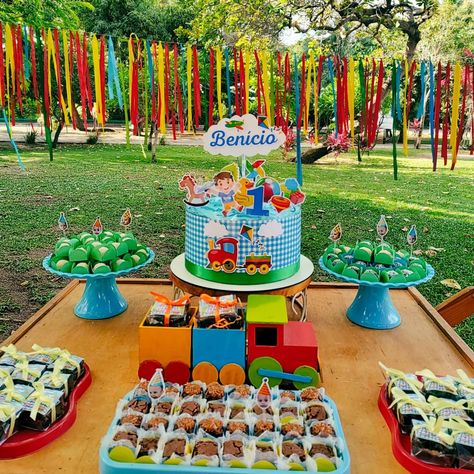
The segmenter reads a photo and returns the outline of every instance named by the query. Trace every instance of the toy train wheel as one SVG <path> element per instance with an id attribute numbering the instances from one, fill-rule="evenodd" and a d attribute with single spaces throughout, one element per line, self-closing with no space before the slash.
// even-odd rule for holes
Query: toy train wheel
<path id="1" fill-rule="evenodd" d="M 227 259 L 223 262 L 222 269 L 223 271 L 227 273 L 231 273 L 235 270 L 236 266 L 236 264 L 233 260 L 229 259 Z"/>
<path id="2" fill-rule="evenodd" d="M 139 379 L 143 379 L 150 380 L 155 373 L 158 368 L 162 368 L 162 364 L 159 361 L 155 360 L 145 360 L 140 363 L 139 367 L 138 372 Z"/>
<path id="3" fill-rule="evenodd" d="M 216 382 L 218 379 L 218 372 L 215 366 L 208 362 L 204 361 L 198 363 L 194 368 L 192 372 L 192 376 L 193 380 L 199 380 L 207 384 L 212 382 Z"/>
<path id="4" fill-rule="evenodd" d="M 254 264 L 249 264 L 246 268 L 246 272 L 250 275 L 252 275 L 256 273 L 257 269 L 256 265 Z"/>
<path id="5" fill-rule="evenodd" d="M 320 382 L 320 378 L 319 374 L 316 369 L 310 366 L 303 365 L 298 367 L 294 372 L 295 375 L 299 375 L 309 377 L 311 378 L 311 381 L 307 383 L 293 381 L 294 387 L 300 390 L 310 386 L 317 386 Z"/>
<path id="6" fill-rule="evenodd" d="M 169 382 L 181 384 L 182 385 L 186 383 L 190 380 L 190 369 L 189 365 L 183 362 L 179 361 L 170 361 L 163 371 L 163 376 L 164 380 Z"/>
<path id="7" fill-rule="evenodd" d="M 219 374 L 219 379 L 221 384 L 225 385 L 229 385 L 233 384 L 236 385 L 240 385 L 244 383 L 246 377 L 245 370 L 239 365 L 234 363 L 230 363 L 225 365 L 220 369 Z"/>
<path id="8" fill-rule="evenodd" d="M 221 269 L 221 263 L 217 261 L 215 261 L 211 263 L 211 266 L 212 270 L 216 271 L 220 271 Z"/>
<path id="9" fill-rule="evenodd" d="M 248 369 L 248 376 L 250 381 L 256 388 L 260 386 L 263 380 L 264 376 L 259 374 L 259 369 L 263 369 L 270 370 L 278 372 L 282 372 L 282 367 L 280 363 L 275 359 L 271 357 L 263 356 L 265 357 L 260 357 L 253 360 Z M 271 387 L 281 384 L 283 378 L 273 377 L 268 377 L 268 382 Z"/>
<path id="10" fill-rule="evenodd" d="M 259 268 L 259 272 L 262 274 L 266 274 L 270 270 L 270 266 L 267 264 L 262 264 Z"/>

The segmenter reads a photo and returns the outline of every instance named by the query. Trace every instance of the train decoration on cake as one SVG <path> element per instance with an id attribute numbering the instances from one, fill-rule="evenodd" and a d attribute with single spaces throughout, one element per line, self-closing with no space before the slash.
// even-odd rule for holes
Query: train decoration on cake
<path id="1" fill-rule="evenodd" d="M 240 384 L 247 381 L 258 388 L 266 376 L 271 386 L 290 384 L 299 389 L 317 385 L 320 379 L 319 373 L 318 348 L 315 333 L 310 322 L 288 321 L 285 297 L 277 295 L 250 295 L 245 313 L 233 295 L 215 298 L 202 294 L 199 306 L 201 314 L 197 315 L 197 308 L 193 308 L 193 317 L 182 326 L 149 325 L 151 309 L 139 326 L 139 376 L 147 378 L 151 377 L 157 368 L 162 368 L 165 380 L 182 384 L 192 379 L 207 382 L 218 381 L 223 384 Z M 184 299 L 168 302 L 168 308 L 178 309 Z M 174 323 L 180 324 L 177 318 Z"/>

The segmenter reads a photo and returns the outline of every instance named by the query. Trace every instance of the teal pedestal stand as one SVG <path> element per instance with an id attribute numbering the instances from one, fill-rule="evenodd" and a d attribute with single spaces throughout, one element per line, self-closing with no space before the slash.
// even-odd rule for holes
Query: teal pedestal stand
<path id="1" fill-rule="evenodd" d="M 149 253 L 149 258 L 142 264 L 129 269 L 116 272 L 111 272 L 104 274 L 97 274 L 79 275 L 57 271 L 50 267 L 51 254 L 43 260 L 43 267 L 49 272 L 64 278 L 73 279 L 82 279 L 86 281 L 85 289 L 80 300 L 75 306 L 74 311 L 75 315 L 81 318 L 93 320 L 99 320 L 111 318 L 122 313 L 127 309 L 128 305 L 126 300 L 120 292 L 116 282 L 116 278 L 127 275 L 140 269 L 153 261 L 155 254 L 151 249 L 147 249 Z"/>
<path id="2" fill-rule="evenodd" d="M 319 261 L 320 267 L 325 271 L 339 280 L 350 283 L 354 283 L 358 285 L 358 291 L 356 296 L 346 313 L 349 320 L 358 325 L 364 327 L 371 329 L 393 329 L 401 324 L 401 318 L 392 301 L 389 290 L 392 289 L 405 289 L 410 287 L 419 285 L 431 279 L 434 275 L 434 270 L 432 266 L 427 264 L 427 274 L 425 278 L 413 282 L 399 283 L 365 282 L 353 278 L 349 278 L 330 270 L 325 266 L 321 257 Z"/>

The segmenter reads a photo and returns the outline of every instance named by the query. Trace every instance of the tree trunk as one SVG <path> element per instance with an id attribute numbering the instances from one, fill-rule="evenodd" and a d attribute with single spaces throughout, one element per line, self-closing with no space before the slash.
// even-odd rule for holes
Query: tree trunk
<path id="1" fill-rule="evenodd" d="M 52 148 L 56 150 L 57 146 L 59 138 L 61 132 L 64 127 L 64 122 L 61 116 L 57 129 L 56 129 L 52 145 Z"/>
<path id="2" fill-rule="evenodd" d="M 154 129 L 155 127 L 155 132 L 153 137 L 152 146 L 152 153 L 151 162 L 153 163 L 157 163 L 156 154 L 156 150 L 158 139 L 159 134 L 157 130 L 157 126 L 155 122 Z"/>
<path id="3" fill-rule="evenodd" d="M 319 160 L 330 153 L 331 151 L 328 146 L 321 145 L 320 146 L 313 148 L 312 148 L 308 150 L 303 153 L 301 158 L 303 164 L 311 164 Z"/>

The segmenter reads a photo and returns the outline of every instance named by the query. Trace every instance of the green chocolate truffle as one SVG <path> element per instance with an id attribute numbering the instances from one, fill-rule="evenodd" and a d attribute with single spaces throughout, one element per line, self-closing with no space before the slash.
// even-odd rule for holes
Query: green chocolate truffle
<path id="1" fill-rule="evenodd" d="M 328 268 L 337 273 L 342 273 L 345 267 L 346 267 L 346 263 L 340 259 L 336 258 L 331 261 L 328 261 Z"/>
<path id="2" fill-rule="evenodd" d="M 394 251 L 390 248 L 386 247 L 379 246 L 381 247 L 378 247 L 375 254 L 374 261 L 376 263 L 387 265 L 393 265 L 394 261 L 395 255 Z"/>
<path id="3" fill-rule="evenodd" d="M 126 254 L 129 250 L 127 245 L 123 242 L 112 242 L 110 245 L 114 247 L 116 251 L 117 256 L 121 257 L 122 256 Z"/>
<path id="4" fill-rule="evenodd" d="M 342 273 L 342 275 L 350 278 L 359 279 L 359 276 L 360 268 L 356 266 L 352 265 L 345 267 Z"/>
<path id="5" fill-rule="evenodd" d="M 356 260 L 360 260 L 366 262 L 370 262 L 372 257 L 373 252 L 372 248 L 361 243 L 355 248 L 354 253 L 354 257 Z"/>
<path id="6" fill-rule="evenodd" d="M 110 245 L 103 245 L 101 246 L 92 248 L 91 257 L 99 262 L 104 262 L 114 260 L 118 257 L 114 247 Z"/>
<path id="7" fill-rule="evenodd" d="M 417 273 L 418 274 L 420 279 L 425 277 L 426 275 L 426 268 L 422 266 L 418 263 L 413 263 L 409 265 L 408 270 L 410 270 Z"/>
<path id="8" fill-rule="evenodd" d="M 379 282 L 379 275 L 377 271 L 369 268 L 362 272 L 360 279 L 362 281 L 375 282 Z"/>
<path id="9" fill-rule="evenodd" d="M 400 271 L 403 275 L 405 278 L 407 282 L 414 282 L 420 279 L 419 273 L 416 271 L 415 271 L 408 269 L 400 269 Z"/>
<path id="10" fill-rule="evenodd" d="M 114 272 L 131 269 L 133 265 L 132 265 L 131 261 L 124 260 L 120 258 L 112 262 L 112 269 Z"/>
<path id="11" fill-rule="evenodd" d="M 72 248 L 69 242 L 63 241 L 60 245 L 55 247 L 55 251 L 54 254 L 55 256 L 60 258 L 64 258 L 69 256 L 69 252 Z"/>
<path id="12" fill-rule="evenodd" d="M 84 262 L 79 262 L 73 267 L 71 273 L 74 274 L 82 274 L 80 275 L 89 274 L 90 272 L 88 263 Z"/>
<path id="13" fill-rule="evenodd" d="M 135 266 L 139 265 L 145 261 L 139 256 L 141 255 L 136 255 L 136 254 L 131 256 L 131 261 L 133 264 L 133 266 Z"/>
<path id="14" fill-rule="evenodd" d="M 393 270 L 386 270 L 381 272 L 380 280 L 385 283 L 406 283 L 406 279 L 403 274 L 397 271 Z"/>
<path id="15" fill-rule="evenodd" d="M 126 236 L 122 238 L 122 242 L 125 243 L 130 251 L 134 251 L 137 250 L 137 242 L 133 236 L 129 236 L 128 233 Z"/>
<path id="16" fill-rule="evenodd" d="M 96 263 L 93 268 L 92 271 L 94 274 L 100 274 L 112 272 L 109 266 L 103 263 Z"/>
<path id="17" fill-rule="evenodd" d="M 69 254 L 69 260 L 72 262 L 87 262 L 90 254 L 89 247 L 80 246 L 74 249 L 70 249 Z"/>
<path id="18" fill-rule="evenodd" d="M 57 270 L 63 272 L 68 273 L 70 272 L 72 268 L 72 264 L 70 261 L 63 259 L 58 261 L 57 260 L 56 265 L 55 264 Z"/>

